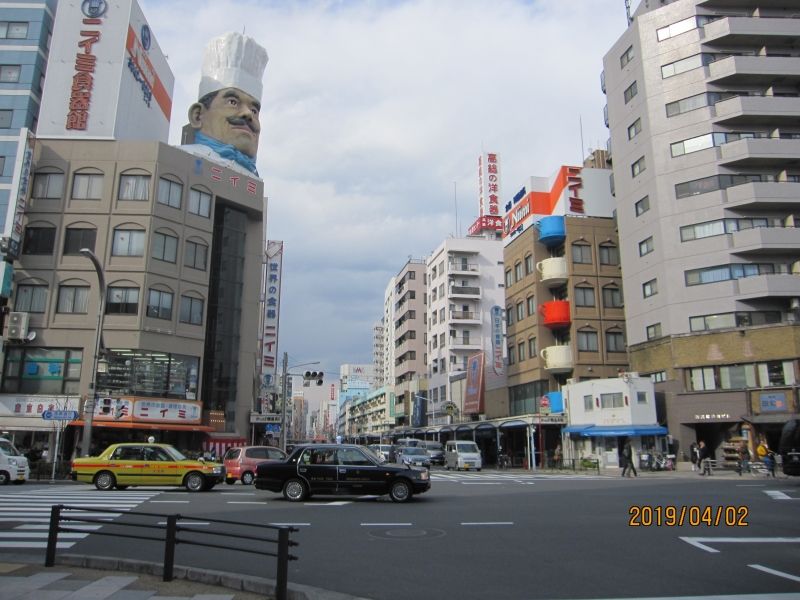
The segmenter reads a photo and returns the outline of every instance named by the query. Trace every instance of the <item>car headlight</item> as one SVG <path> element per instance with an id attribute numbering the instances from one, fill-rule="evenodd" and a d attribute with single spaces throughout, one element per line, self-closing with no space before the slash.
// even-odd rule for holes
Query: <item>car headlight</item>
<path id="1" fill-rule="evenodd" d="M 17 459 L 13 458 L 9 458 L 8 460 L 9 464 L 15 466 L 15 467 L 19 465 L 18 464 Z"/>
<path id="2" fill-rule="evenodd" d="M 224 472 L 224 468 L 222 467 L 215 467 L 212 469 L 212 473 L 215 474 L 221 474 Z"/>
<path id="3" fill-rule="evenodd" d="M 420 472 L 420 479 L 424 481 L 429 479 L 429 473 L 427 470 L 425 471 Z"/>

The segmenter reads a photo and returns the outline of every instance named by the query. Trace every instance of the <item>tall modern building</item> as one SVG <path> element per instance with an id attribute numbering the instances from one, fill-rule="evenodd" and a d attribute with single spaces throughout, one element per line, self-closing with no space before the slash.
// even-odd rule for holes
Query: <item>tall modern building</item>
<path id="1" fill-rule="evenodd" d="M 732 437 L 765 438 L 775 447 L 780 424 L 799 412 L 797 389 L 800 301 L 800 231 L 797 220 L 800 186 L 800 23 L 796 1 L 643 0 L 626 29 L 604 58 L 602 85 L 607 97 L 606 117 L 610 133 L 631 370 L 651 375 L 666 402 L 669 430 L 684 452 L 695 439 L 715 447 Z"/>

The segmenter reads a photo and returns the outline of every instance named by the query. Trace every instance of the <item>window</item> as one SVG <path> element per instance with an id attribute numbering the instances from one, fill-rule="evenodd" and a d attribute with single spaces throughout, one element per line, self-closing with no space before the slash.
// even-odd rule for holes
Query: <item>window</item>
<path id="1" fill-rule="evenodd" d="M 572 244 L 571 248 L 572 252 L 572 257 L 573 263 L 582 264 L 592 264 L 591 251 L 591 246 L 584 244 Z"/>
<path id="2" fill-rule="evenodd" d="M 528 275 L 532 274 L 534 268 L 532 255 L 527 255 L 524 260 L 525 264 L 525 274 Z"/>
<path id="3" fill-rule="evenodd" d="M 624 92 L 624 103 L 626 104 L 630 102 L 638 93 L 637 87 L 637 83 L 635 80 Z"/>
<path id="4" fill-rule="evenodd" d="M 750 364 L 745 365 L 723 366 L 719 367 L 719 383 L 721 389 L 740 389 L 756 387 L 756 365 Z"/>
<path id="5" fill-rule="evenodd" d="M 646 339 L 650 340 L 662 337 L 662 330 L 661 323 L 656 323 L 646 327 Z"/>
<path id="6" fill-rule="evenodd" d="M 639 243 L 639 252 L 640 256 L 644 256 L 654 251 L 654 245 L 652 236 L 647 238 Z"/>
<path id="7" fill-rule="evenodd" d="M 688 370 L 689 382 L 689 389 L 692 391 L 703 391 L 716 389 L 715 375 L 713 367 L 701 367 L 697 368 L 692 368 Z"/>
<path id="8" fill-rule="evenodd" d="M 22 253 L 30 255 L 53 255 L 56 230 L 54 227 L 26 227 L 24 234 Z"/>
<path id="9" fill-rule="evenodd" d="M 2 21 L 0 24 L 0 38 L 11 39 L 26 39 L 28 32 L 28 22 L 14 22 Z"/>
<path id="10" fill-rule="evenodd" d="M 75 313 L 86 314 L 88 311 L 88 300 L 89 286 L 77 286 L 63 285 L 59 287 L 56 313 Z"/>
<path id="11" fill-rule="evenodd" d="M 534 358 L 538 355 L 537 348 L 537 342 L 535 337 L 528 340 L 528 351 L 530 358 Z"/>
<path id="12" fill-rule="evenodd" d="M 575 287 L 575 305 L 581 307 L 595 307 L 595 302 L 594 292 L 593 288 L 587 287 Z"/>
<path id="13" fill-rule="evenodd" d="M 620 56 L 620 63 L 622 69 L 634 58 L 633 46 L 631 46 Z"/>
<path id="14" fill-rule="evenodd" d="M 149 199 L 150 175 L 144 174 L 124 174 L 120 176 L 119 193 L 119 200 L 145 201 Z"/>
<path id="15" fill-rule="evenodd" d="M 513 345 L 507 347 L 508 355 L 507 353 L 508 359 L 508 364 L 511 365 L 515 364 L 515 349 Z"/>
<path id="16" fill-rule="evenodd" d="M 603 303 L 605 308 L 622 308 L 624 305 L 622 291 L 615 287 L 608 286 L 603 288 Z"/>
<path id="17" fill-rule="evenodd" d="M 76 349 L 29 347 L 16 347 L 8 348 L 3 374 L 2 391 L 8 393 L 36 394 L 53 396 L 66 394 L 75 395 L 80 393 L 80 380 L 82 361 L 82 351 Z"/>
<path id="18" fill-rule="evenodd" d="M 620 260 L 619 257 L 619 250 L 617 246 L 609 245 L 601 245 L 599 248 L 599 259 L 601 265 L 610 265 L 614 266 L 619 265 Z"/>
<path id="19" fill-rule="evenodd" d="M 641 132 L 642 127 L 641 126 L 641 118 L 637 118 L 628 128 L 628 139 L 632 139 Z"/>
<path id="20" fill-rule="evenodd" d="M 87 248 L 93 251 L 95 248 L 97 229 L 81 228 L 68 228 L 65 232 L 63 255 L 77 255 L 82 248 Z"/>
<path id="21" fill-rule="evenodd" d="M 158 197 L 158 202 L 173 208 L 181 208 L 182 188 L 183 188 L 182 184 L 165 178 L 159 178 Z"/>
<path id="22" fill-rule="evenodd" d="M 680 183 L 675 185 L 676 197 L 678 199 L 695 195 L 726 189 L 734 186 L 741 185 L 753 182 L 759 182 L 768 180 L 770 178 L 757 174 L 748 174 L 734 175 L 727 174 L 723 175 L 715 175 L 691 181 Z"/>
<path id="23" fill-rule="evenodd" d="M 702 16 L 692 16 L 657 30 L 657 38 L 659 42 L 692 30 L 720 17 Z"/>
<path id="24" fill-rule="evenodd" d="M 586 412 L 590 412 L 594 410 L 594 406 L 593 397 L 590 395 L 585 395 L 583 396 L 584 406 L 584 411 Z"/>
<path id="25" fill-rule="evenodd" d="M 636 161 L 631 165 L 631 171 L 632 177 L 636 177 L 646 169 L 645 157 L 643 156 Z"/>
<path id="26" fill-rule="evenodd" d="M 185 296 L 181 296 L 180 316 L 179 317 L 180 322 L 196 325 L 203 325 L 203 315 L 204 301 L 201 299 Z"/>
<path id="27" fill-rule="evenodd" d="M 19 82 L 21 69 L 20 65 L 0 65 L 0 83 L 14 83 Z"/>
<path id="28" fill-rule="evenodd" d="M 106 314 L 128 314 L 135 315 L 138 313 L 139 289 L 135 287 L 108 287 L 106 306 Z"/>
<path id="29" fill-rule="evenodd" d="M 156 259 L 173 263 L 177 262 L 177 254 L 178 238 L 167 234 L 155 232 L 153 236 L 153 252 L 152 257 Z"/>
<path id="30" fill-rule="evenodd" d="M 690 270 L 685 272 L 686 286 L 707 284 L 768 274 L 789 272 L 786 264 L 758 263 L 734 263 L 736 264 L 721 265 L 700 269 Z"/>
<path id="31" fill-rule="evenodd" d="M 535 296 L 531 296 L 527 298 L 527 310 L 528 316 L 533 316 L 535 313 L 536 309 L 535 300 Z"/>
<path id="32" fill-rule="evenodd" d="M 598 352 L 598 339 L 597 332 L 593 331 L 578 331 L 578 351 Z"/>
<path id="33" fill-rule="evenodd" d="M 511 269 L 507 269 L 505 273 L 505 284 L 506 288 L 510 288 L 513 282 Z"/>
<path id="34" fill-rule="evenodd" d="M 36 173 L 34 177 L 33 184 L 32 198 L 41 199 L 59 199 L 62 197 L 64 177 L 63 173 Z"/>
<path id="35" fill-rule="evenodd" d="M 741 95 L 748 95 L 737 92 L 709 92 L 695 95 L 676 101 L 666 104 L 666 113 L 668 118 L 672 117 L 701 108 Z"/>
<path id="36" fill-rule="evenodd" d="M 612 332 L 608 331 L 605 335 L 606 339 L 606 346 L 607 352 L 625 352 L 626 350 L 624 336 L 622 332 Z"/>
<path id="37" fill-rule="evenodd" d="M 506 318 L 507 326 L 508 326 L 512 325 L 514 321 L 513 314 L 513 307 L 507 307 L 506 312 Z"/>
<path id="38" fill-rule="evenodd" d="M 517 282 L 521 281 L 523 277 L 522 270 L 522 264 L 523 263 L 519 262 L 515 264 L 514 269 L 515 281 Z"/>
<path id="39" fill-rule="evenodd" d="M 701 53 L 661 66 L 662 78 L 668 78 L 711 63 L 715 61 L 718 57 L 716 55 L 707 53 Z"/>
<path id="40" fill-rule="evenodd" d="M 619 392 L 612 393 L 600 393 L 600 402 L 601 408 L 606 409 L 621 408 L 624 406 L 624 402 L 623 393 Z"/>
<path id="41" fill-rule="evenodd" d="M 14 311 L 34 313 L 44 313 L 46 308 L 47 290 L 47 285 L 41 285 L 20 284 L 16 288 Z"/>
<path id="42" fill-rule="evenodd" d="M 516 308 L 516 313 L 517 321 L 521 321 L 523 320 L 525 316 L 524 303 L 521 301 L 517 303 Z"/>
<path id="43" fill-rule="evenodd" d="M 12 110 L 0 110 L 0 129 L 7 129 L 11 127 L 13 112 Z"/>
<path id="44" fill-rule="evenodd" d="M 188 206 L 188 212 L 204 217 L 210 217 L 211 194 L 200 190 L 192 188 L 190 191 Z"/>
<path id="45" fill-rule="evenodd" d="M 112 256 L 143 256 L 144 252 L 145 232 L 138 230 L 115 229 L 114 234 L 112 252 Z"/>
<path id="46" fill-rule="evenodd" d="M 643 297 L 646 298 L 650 297 L 658 293 L 657 280 L 653 279 L 643 284 L 642 289 L 643 287 Z"/>
<path id="47" fill-rule="evenodd" d="M 666 371 L 659 371 L 651 374 L 650 375 L 651 381 L 654 383 L 658 383 L 666 381 Z"/>
<path id="48" fill-rule="evenodd" d="M 685 226 L 680 228 L 681 240 L 683 242 L 749 229 L 761 227 L 770 227 L 770 220 L 766 218 L 750 217 L 752 218 L 736 218 L 722 219 Z"/>
<path id="49" fill-rule="evenodd" d="M 520 342 L 517 347 L 518 353 L 518 361 L 521 362 L 525 360 L 525 355 L 526 343 L 524 342 Z"/>
<path id="50" fill-rule="evenodd" d="M 637 391 L 637 404 L 647 404 L 647 392 L 639 391 Z"/>
<path id="51" fill-rule="evenodd" d="M 78 173 L 73 176 L 72 199 L 99 200 L 102 198 L 103 179 L 103 174 L 91 173 Z"/>
<path id="52" fill-rule="evenodd" d="M 635 212 L 636 216 L 640 216 L 646 212 L 650 210 L 649 196 L 646 196 L 641 199 L 635 203 Z"/>
<path id="53" fill-rule="evenodd" d="M 722 313 L 690 317 L 690 331 L 708 331 L 729 328 L 736 328 L 747 327 L 755 325 L 776 324 L 781 322 L 781 313 L 778 311 L 741 311 L 737 312 Z"/>
<path id="54" fill-rule="evenodd" d="M 164 319 L 171 319 L 172 315 L 172 308 L 173 294 L 165 291 L 150 289 L 149 292 L 146 314 L 149 317 Z"/>

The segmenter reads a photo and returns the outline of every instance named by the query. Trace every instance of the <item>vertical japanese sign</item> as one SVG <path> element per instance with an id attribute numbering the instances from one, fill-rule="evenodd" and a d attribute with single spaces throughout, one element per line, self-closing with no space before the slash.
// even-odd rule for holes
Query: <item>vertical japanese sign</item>
<path id="1" fill-rule="evenodd" d="M 483 352 L 468 357 L 467 366 L 466 391 L 464 397 L 464 414 L 479 414 L 483 412 L 484 408 L 484 376 L 485 354 Z"/>
<path id="2" fill-rule="evenodd" d="M 261 357 L 261 377 L 262 389 L 267 389 L 276 384 L 277 354 L 280 296 L 282 272 L 283 242 L 267 240 L 265 255 L 265 275 L 264 280 L 263 323 Z"/>
<path id="3" fill-rule="evenodd" d="M 491 216 L 500 217 L 500 212 L 499 204 L 501 191 L 500 188 L 500 162 L 497 153 L 485 153 L 480 156 L 478 161 L 479 171 L 479 217 Z"/>
<path id="4" fill-rule="evenodd" d="M 496 305 L 491 308 L 491 321 L 492 331 L 491 338 L 493 354 L 493 370 L 495 374 L 500 375 L 504 374 L 504 360 L 503 351 L 504 347 L 503 330 L 503 308 Z"/>
<path id="5" fill-rule="evenodd" d="M 14 258 L 19 257 L 23 230 L 23 219 L 27 206 L 27 201 L 30 183 L 32 160 L 35 139 L 31 131 L 23 127 L 20 131 L 20 146 L 17 155 L 11 187 L 11 195 L 6 218 L 6 223 L 11 223 L 10 232 L 11 242 L 8 255 Z"/>
<path id="6" fill-rule="evenodd" d="M 66 130 L 87 130 L 92 93 L 94 86 L 94 76 L 97 63 L 97 56 L 94 52 L 93 46 L 99 43 L 101 38 L 101 28 L 104 22 L 103 18 L 108 6 L 106 2 L 82 3 L 83 18 L 81 22 L 83 26 L 80 30 L 74 64 L 74 71 L 66 121 Z"/>

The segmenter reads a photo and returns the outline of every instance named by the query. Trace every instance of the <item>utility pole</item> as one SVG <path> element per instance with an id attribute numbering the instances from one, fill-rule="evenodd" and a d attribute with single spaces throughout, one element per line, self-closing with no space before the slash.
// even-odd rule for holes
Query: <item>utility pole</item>
<path id="1" fill-rule="evenodd" d="M 288 353 L 284 352 L 282 364 L 282 412 L 281 416 L 280 443 L 281 450 L 286 451 L 287 435 L 286 437 L 287 417 L 287 411 L 288 405 L 287 400 L 287 381 L 288 359 Z"/>

